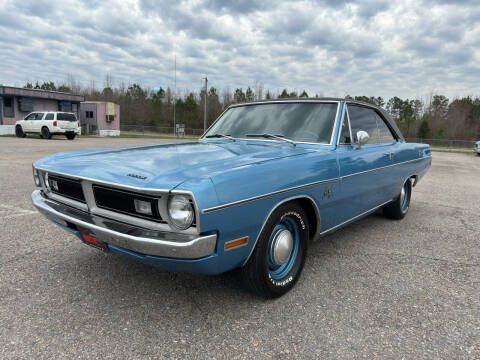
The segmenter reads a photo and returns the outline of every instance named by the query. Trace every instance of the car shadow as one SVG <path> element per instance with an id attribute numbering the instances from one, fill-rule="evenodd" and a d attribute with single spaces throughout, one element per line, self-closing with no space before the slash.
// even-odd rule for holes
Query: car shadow
<path id="1" fill-rule="evenodd" d="M 39 136 L 33 135 L 27 135 L 26 138 L 31 139 L 47 141 L 56 140 L 70 140 L 65 137 L 66 136 L 60 135 L 52 135 L 52 138 L 48 139 L 45 139 L 38 135 Z"/>

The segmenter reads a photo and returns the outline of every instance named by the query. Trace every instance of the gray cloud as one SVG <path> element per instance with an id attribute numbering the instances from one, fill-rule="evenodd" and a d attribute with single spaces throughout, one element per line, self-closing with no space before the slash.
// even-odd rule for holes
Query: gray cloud
<path id="1" fill-rule="evenodd" d="M 140 82 L 143 86 L 173 86 L 173 61 L 176 54 L 178 89 L 199 89 L 203 75 L 208 75 L 212 85 L 220 88 L 253 87 L 256 81 L 263 82 L 266 89 L 277 91 L 283 88 L 328 96 L 364 95 L 413 97 L 439 91 L 449 96 L 477 93 L 480 55 L 480 10 L 476 1 L 432 0 L 409 1 L 365 0 L 339 0 L 257 1 L 183 0 L 178 2 L 150 0 L 92 0 L 74 1 L 4 0 L 0 9 L 0 82 L 21 87 L 26 81 L 62 81 L 70 75 L 86 86 L 94 80 L 99 87 L 109 72 L 116 83 Z"/>

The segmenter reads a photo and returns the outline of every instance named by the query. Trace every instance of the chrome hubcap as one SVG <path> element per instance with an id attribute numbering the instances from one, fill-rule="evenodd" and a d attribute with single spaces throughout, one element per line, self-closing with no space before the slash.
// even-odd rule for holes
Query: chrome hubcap
<path id="1" fill-rule="evenodd" d="M 284 229 L 277 232 L 272 242 L 271 249 L 271 258 L 276 265 L 281 265 L 285 263 L 289 258 L 292 252 L 293 246 L 293 237 L 292 233 L 288 230 Z"/>
<path id="2" fill-rule="evenodd" d="M 403 204 L 404 203 L 405 195 L 405 186 L 403 186 L 401 191 L 400 198 L 400 204 Z"/>

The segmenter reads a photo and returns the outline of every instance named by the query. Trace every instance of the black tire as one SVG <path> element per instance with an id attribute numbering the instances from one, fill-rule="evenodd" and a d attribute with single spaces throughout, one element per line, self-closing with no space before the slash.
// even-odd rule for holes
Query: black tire
<path id="1" fill-rule="evenodd" d="M 383 207 L 383 214 L 388 218 L 396 220 L 400 220 L 404 218 L 408 212 L 412 191 L 412 186 L 411 181 L 409 178 L 404 184 L 401 191 L 396 200 L 389 204 Z M 405 196 L 401 196 L 403 192 L 405 192 Z"/>
<path id="2" fill-rule="evenodd" d="M 66 138 L 69 140 L 71 140 L 75 139 L 76 134 L 66 134 Z"/>
<path id="3" fill-rule="evenodd" d="M 285 294 L 293 287 L 300 277 L 305 261 L 307 252 L 309 237 L 309 228 L 307 215 L 298 202 L 290 202 L 281 205 L 273 212 L 267 221 L 259 237 L 257 244 L 246 265 L 240 269 L 240 273 L 243 283 L 248 289 L 256 294 L 266 298 L 276 298 Z M 280 265 L 272 263 L 274 251 L 273 243 L 280 238 L 278 234 L 285 230 L 291 230 L 293 244 L 290 254 L 285 262 Z M 272 269 L 278 265 L 279 269 Z"/>
<path id="4" fill-rule="evenodd" d="M 49 127 L 44 126 L 41 130 L 41 134 L 42 138 L 47 139 L 51 139 L 52 136 L 48 128 Z"/>
<path id="5" fill-rule="evenodd" d="M 22 127 L 19 125 L 17 125 L 15 129 L 15 135 L 20 138 L 25 138 L 26 136 L 26 135 L 23 131 Z"/>

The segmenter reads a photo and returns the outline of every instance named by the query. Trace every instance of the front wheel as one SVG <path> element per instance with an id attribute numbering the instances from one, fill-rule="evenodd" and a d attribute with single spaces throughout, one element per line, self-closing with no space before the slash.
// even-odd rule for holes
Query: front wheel
<path id="1" fill-rule="evenodd" d="M 392 219 L 399 220 L 404 218 L 408 211 L 410 202 L 412 189 L 411 181 L 409 178 L 403 185 L 399 195 L 398 196 L 395 201 L 387 205 L 383 208 L 383 212 L 385 216 Z"/>
<path id="2" fill-rule="evenodd" d="M 299 278 L 305 262 L 309 236 L 308 219 L 304 210 L 298 202 L 291 202 L 279 206 L 271 215 L 267 221 L 258 239 L 255 249 L 246 265 L 240 270 L 244 283 L 248 289 L 261 296 L 268 298 L 280 297 L 291 289 Z"/>
<path id="3" fill-rule="evenodd" d="M 42 138 L 47 139 L 51 139 L 52 136 L 48 128 L 47 127 L 43 127 L 41 130 L 41 134 Z"/>
<path id="4" fill-rule="evenodd" d="M 17 125 L 15 129 L 15 134 L 17 137 L 22 138 L 26 137 L 26 135 L 23 131 L 22 127 L 19 125 Z"/>

